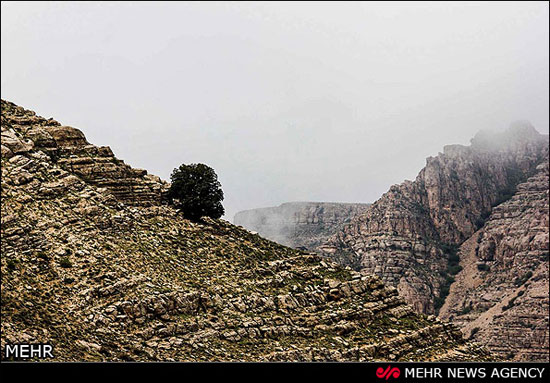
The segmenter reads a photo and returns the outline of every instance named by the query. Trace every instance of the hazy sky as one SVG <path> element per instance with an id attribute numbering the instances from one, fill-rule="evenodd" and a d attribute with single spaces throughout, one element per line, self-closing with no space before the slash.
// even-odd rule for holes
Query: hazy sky
<path id="1" fill-rule="evenodd" d="M 549 3 L 487 3 L 159 3 L 1 3 L 1 97 L 83 131 L 91 143 L 111 146 L 117 156 L 131 165 L 168 179 L 172 169 L 182 163 L 203 162 L 215 168 L 225 192 L 226 218 L 231 219 L 238 210 L 274 205 L 294 200 L 361 202 L 373 202 L 393 184 L 415 177 L 429 155 L 436 155 L 445 144 L 466 143 L 480 129 L 505 129 L 513 120 L 528 119 L 542 133 L 549 132 Z"/>

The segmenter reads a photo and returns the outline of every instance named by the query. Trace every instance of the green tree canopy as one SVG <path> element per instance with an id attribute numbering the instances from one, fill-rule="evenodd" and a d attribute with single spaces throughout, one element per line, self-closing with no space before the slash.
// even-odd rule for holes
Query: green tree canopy
<path id="1" fill-rule="evenodd" d="M 201 163 L 187 165 L 183 164 L 178 168 L 174 169 L 171 175 L 171 185 L 168 194 L 169 201 L 174 205 L 182 210 L 184 217 L 193 220 L 198 220 L 205 215 L 212 218 L 220 218 L 224 213 L 224 209 L 221 202 L 224 196 L 221 185 L 213 168 Z"/>

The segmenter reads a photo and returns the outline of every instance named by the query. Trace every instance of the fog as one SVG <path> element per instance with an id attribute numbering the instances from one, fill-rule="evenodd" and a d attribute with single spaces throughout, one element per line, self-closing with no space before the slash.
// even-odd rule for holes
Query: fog
<path id="1" fill-rule="evenodd" d="M 183 163 L 205 162 L 216 170 L 225 193 L 226 218 L 231 220 L 237 211 L 295 201 L 373 202 L 393 184 L 414 178 L 428 156 L 437 154 L 446 144 L 465 143 L 480 129 L 504 129 L 514 120 L 527 119 L 542 133 L 549 133 L 549 3 L 91 3 L 1 3 L 1 97 L 83 131 L 93 144 L 111 146 L 118 158 L 168 180 L 172 169 Z"/>

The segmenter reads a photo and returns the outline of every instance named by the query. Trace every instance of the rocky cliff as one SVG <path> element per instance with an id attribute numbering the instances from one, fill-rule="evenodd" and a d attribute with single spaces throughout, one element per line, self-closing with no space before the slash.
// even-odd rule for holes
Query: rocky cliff
<path id="1" fill-rule="evenodd" d="M 116 158 L 109 146 L 99 147 L 88 143 L 82 131 L 72 127 L 63 126 L 53 119 L 45 119 L 10 102 L 2 101 L 2 157 L 7 159 L 19 154 L 32 151 L 45 154 L 61 168 L 98 187 L 104 188 L 118 200 L 129 205 L 151 206 L 160 203 L 163 193 L 168 185 L 159 178 L 148 174 L 146 170 L 133 168 Z M 24 172 L 21 177 L 25 177 Z"/>
<path id="2" fill-rule="evenodd" d="M 363 214 L 357 216 L 338 233 L 320 248 L 323 253 L 366 274 L 378 274 L 387 284 L 397 287 L 401 295 L 419 312 L 436 313 L 443 303 L 456 274 L 460 271 L 459 258 L 456 252 L 459 246 L 482 226 L 494 207 L 513 196 L 519 183 L 523 182 L 536 171 L 536 167 L 546 160 L 548 153 L 548 137 L 540 134 L 527 123 L 518 123 L 501 133 L 480 132 L 472 140 L 470 146 L 454 145 L 446 146 L 443 153 L 427 159 L 427 163 L 415 180 L 393 186 Z"/>
<path id="3" fill-rule="evenodd" d="M 395 288 L 387 287 L 376 276 L 365 276 L 313 255 L 282 246 L 221 220 L 207 220 L 197 224 L 184 219 L 172 208 L 159 203 L 163 182 L 125 165 L 108 150 L 89 145 L 80 131 L 36 116 L 29 111 L 2 100 L 1 214 L 1 346 L 17 342 L 53 344 L 55 359 L 70 361 L 140 360 L 189 361 L 224 360 L 260 361 L 265 360 L 486 360 L 492 357 L 485 349 L 465 341 L 455 326 L 415 312 L 398 296 Z"/>
<path id="4" fill-rule="evenodd" d="M 547 157 L 537 168 L 537 172 L 525 182 L 517 185 L 517 191 L 511 199 L 494 208 L 486 224 L 461 246 L 459 253 L 462 270 L 457 276 L 439 316 L 461 325 L 466 336 L 483 341 L 494 352 L 507 359 L 519 360 L 548 360 L 549 348 L 549 213 L 549 166 Z"/>
<path id="5" fill-rule="evenodd" d="M 260 208 L 238 212 L 234 218 L 234 223 L 244 227 L 249 230 L 257 232 L 264 237 L 293 248 L 304 248 L 315 251 L 317 247 L 325 242 L 355 216 L 365 211 L 369 204 L 349 203 L 303 202 L 289 202 L 276 207 Z"/>

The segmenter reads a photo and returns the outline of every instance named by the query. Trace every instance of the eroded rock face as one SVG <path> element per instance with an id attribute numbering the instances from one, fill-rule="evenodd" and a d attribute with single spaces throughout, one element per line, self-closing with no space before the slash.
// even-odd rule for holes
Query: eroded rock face
<path id="1" fill-rule="evenodd" d="M 315 251 L 319 245 L 326 242 L 328 238 L 339 230 L 356 215 L 365 211 L 369 204 L 349 203 L 303 202 L 289 202 L 276 207 L 260 208 L 238 212 L 234 218 L 234 223 L 244 227 L 249 230 L 257 232 L 264 237 L 275 241 L 281 244 L 295 248 L 304 248 Z"/>
<path id="2" fill-rule="evenodd" d="M 549 168 L 547 157 L 537 168 L 537 172 L 525 182 L 517 186 L 517 191 L 511 199 L 494 208 L 485 226 L 462 245 L 460 250 L 462 270 L 451 287 L 449 296 L 439 315 L 462 326 L 465 335 L 485 342 L 491 350 L 504 358 L 516 360 L 549 360 L 549 268 Z"/>
<path id="3" fill-rule="evenodd" d="M 83 150 L 94 151 L 76 130 L 56 129 L 60 126 L 2 100 L 1 217 L 1 350 L 8 343 L 49 343 L 54 345 L 54 359 L 69 361 L 121 361 L 125 360 L 162 361 L 302 361 L 324 360 L 347 361 L 387 360 L 487 360 L 493 357 L 483 348 L 465 340 L 456 326 L 415 312 L 398 296 L 395 288 L 387 288 L 376 276 L 365 276 L 315 255 L 297 251 L 280 245 L 221 220 L 194 223 L 184 219 L 169 206 L 140 204 L 133 206 L 120 202 L 121 195 L 98 186 L 99 179 L 84 171 L 85 167 L 74 161 L 69 164 L 61 159 L 84 160 Z M 116 176 L 123 185 L 128 177 L 123 170 L 103 171 L 116 192 Z M 103 163 L 102 157 L 97 149 L 89 166 Z M 63 150 L 74 153 L 75 157 L 67 157 Z M 33 128 L 37 134 L 27 134 Z"/>
<path id="4" fill-rule="evenodd" d="M 160 204 L 168 185 L 158 177 L 147 174 L 146 170 L 133 168 L 116 158 L 109 147 L 98 147 L 87 142 L 83 133 L 78 129 L 67 126 L 63 126 L 53 119 L 46 120 L 32 112 L 6 101 L 2 101 L 2 156 L 8 158 L 14 155 L 26 153 L 32 150 L 39 151 L 54 161 L 61 167 L 97 186 L 105 188 L 116 197 L 119 201 L 129 205 L 151 206 Z"/>
<path id="5" fill-rule="evenodd" d="M 515 192 L 516 185 L 526 180 L 544 160 L 548 153 L 548 137 L 541 135 L 531 126 L 525 123 L 516 125 L 501 134 L 480 133 L 473 138 L 470 146 L 454 145 L 444 147 L 444 153 L 428 158 L 426 166 L 413 182 L 409 181 L 393 186 L 363 214 L 356 217 L 324 245 L 320 246 L 321 252 L 364 273 L 378 275 L 388 284 L 397 287 L 400 293 L 419 312 L 434 313 L 443 302 L 453 275 L 458 271 L 452 262 L 456 248 L 482 226 L 493 207 L 510 198 Z"/>

